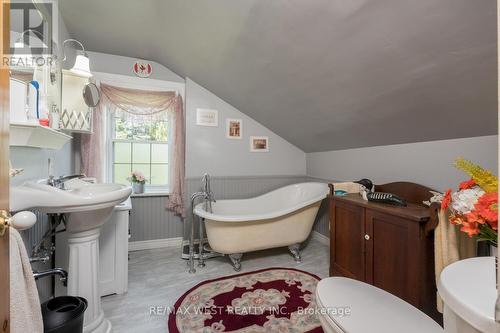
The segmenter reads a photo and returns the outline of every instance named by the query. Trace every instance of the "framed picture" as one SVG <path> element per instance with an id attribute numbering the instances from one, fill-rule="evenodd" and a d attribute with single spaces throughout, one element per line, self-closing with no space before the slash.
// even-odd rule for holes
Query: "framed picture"
<path id="1" fill-rule="evenodd" d="M 226 138 L 231 139 L 242 139 L 242 120 L 240 119 L 226 119 Z"/>
<path id="2" fill-rule="evenodd" d="M 196 125 L 203 126 L 208 126 L 217 127 L 218 125 L 218 112 L 217 110 L 209 109 L 198 108 L 196 111 Z"/>
<path id="3" fill-rule="evenodd" d="M 251 136 L 250 139 L 250 151 L 253 152 L 269 152 L 269 138 L 266 136 Z"/>

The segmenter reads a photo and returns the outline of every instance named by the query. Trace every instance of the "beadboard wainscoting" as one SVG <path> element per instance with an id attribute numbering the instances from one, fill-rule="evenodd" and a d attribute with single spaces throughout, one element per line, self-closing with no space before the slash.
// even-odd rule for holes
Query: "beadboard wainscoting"
<path id="1" fill-rule="evenodd" d="M 329 243 L 330 230 L 329 227 L 330 227 L 328 209 L 329 209 L 328 200 L 323 200 L 317 215 L 315 223 L 313 229 L 319 236 L 318 240 Z M 308 182 L 316 182 L 329 183 L 333 181 L 330 180 L 313 177 L 308 176 L 307 179 Z"/>
<path id="2" fill-rule="evenodd" d="M 240 199 L 249 198 L 260 195 L 284 186 L 296 183 L 314 181 L 327 182 L 323 180 L 306 176 L 249 176 L 245 177 L 211 177 L 211 188 L 216 200 L 219 199 Z M 326 199 L 322 204 L 314 225 L 314 231 L 326 236 L 329 236 L 329 226 Z M 201 179 L 195 178 L 189 178 L 186 183 L 189 196 L 193 193 L 201 190 Z M 187 237 L 188 228 L 186 227 L 184 237 Z"/>
<path id="3" fill-rule="evenodd" d="M 211 177 L 211 189 L 216 200 L 221 199 L 240 199 L 249 198 L 260 195 L 286 185 L 307 181 L 307 176 L 239 176 L 237 177 L 233 176 L 231 177 Z M 201 178 L 188 178 L 186 181 L 187 192 L 190 198 L 192 193 L 202 190 Z M 185 228 L 184 233 L 184 238 L 187 239 L 189 235 L 189 228 Z M 188 213 L 188 219 L 187 223 L 190 223 L 191 216 Z M 195 227 L 196 233 L 198 228 Z M 190 203 L 190 199 L 186 201 Z M 190 211 L 191 207 L 187 209 Z"/>
<path id="4" fill-rule="evenodd" d="M 190 228 L 184 228 L 184 224 L 189 225 L 190 221 L 190 213 L 184 222 L 165 208 L 166 196 L 140 196 L 132 198 L 132 209 L 130 217 L 130 230 L 131 236 L 128 250 L 133 251 L 174 246 L 179 248 L 179 255 L 183 238 Z M 229 199 L 250 198 L 290 184 L 309 181 L 324 181 L 319 179 L 302 176 L 246 176 L 244 177 L 211 177 L 211 185 L 216 199 Z M 43 236 L 49 226 L 48 219 L 46 214 L 37 213 L 38 221 L 33 228 L 22 232 L 29 256 L 32 248 Z M 322 204 L 314 225 L 313 237 L 325 243 L 329 234 L 329 228 L 326 199 Z M 38 288 L 42 302 L 52 296 L 52 278 L 46 278 L 37 282 Z M 201 178 L 188 178 L 186 182 L 186 202 L 190 203 L 191 194 L 201 189 Z M 34 269 L 42 270 L 52 268 L 52 262 L 44 263 L 36 263 L 32 265 Z"/>
<path id="5" fill-rule="evenodd" d="M 166 209 L 167 196 L 138 196 L 132 198 L 132 207 L 129 224 L 130 234 L 131 234 L 130 241 L 131 243 L 173 238 L 182 237 L 183 233 L 183 224 L 181 219 L 172 212 Z"/>
<path id="6" fill-rule="evenodd" d="M 191 217 L 188 213 L 185 222 L 165 208 L 166 197 L 154 197 L 141 196 L 132 198 L 132 210 L 130 220 L 131 242 L 129 248 L 135 250 L 149 248 L 154 248 L 178 244 L 179 237 L 186 237 L 190 228 L 184 228 L 185 223 L 187 227 L 191 221 Z M 305 176 L 244 176 L 242 177 L 211 177 L 211 184 L 215 199 L 231 199 L 248 198 L 259 195 L 290 184 L 309 181 L 322 181 Z M 326 200 L 322 205 L 313 230 L 328 237 L 328 223 Z M 186 201 L 189 206 L 191 194 L 201 190 L 201 178 L 187 178 L 186 183 Z"/>
<path id="7" fill-rule="evenodd" d="M 323 200 L 317 215 L 316 218 L 313 229 L 316 232 L 320 235 L 328 238 L 330 233 L 329 228 L 328 202 L 328 200 Z"/>

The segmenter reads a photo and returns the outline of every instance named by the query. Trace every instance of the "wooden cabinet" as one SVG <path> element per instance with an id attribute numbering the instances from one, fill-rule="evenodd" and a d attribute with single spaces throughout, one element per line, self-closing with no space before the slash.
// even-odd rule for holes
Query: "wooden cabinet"
<path id="1" fill-rule="evenodd" d="M 436 290 L 434 272 L 433 232 L 437 219 L 432 209 L 420 203 L 431 196 L 427 188 L 411 183 L 393 183 L 376 187 L 376 190 L 397 194 L 405 198 L 409 203 L 407 207 L 399 207 L 364 201 L 358 193 L 345 196 L 329 196 L 330 204 L 330 275 L 348 277 L 368 283 L 392 293 L 420 309 L 440 322 L 440 315 L 435 308 Z M 404 196 L 405 192 L 401 188 L 416 186 L 420 191 L 411 192 L 409 198 Z"/>

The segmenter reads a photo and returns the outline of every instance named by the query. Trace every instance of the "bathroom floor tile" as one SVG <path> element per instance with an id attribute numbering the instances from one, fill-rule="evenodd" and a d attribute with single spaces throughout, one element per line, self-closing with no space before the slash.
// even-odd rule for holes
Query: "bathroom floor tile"
<path id="1" fill-rule="evenodd" d="M 160 333 L 168 332 L 167 324 L 168 316 L 166 309 L 172 306 L 179 297 L 189 289 L 201 281 L 236 274 L 229 262 L 227 257 L 214 258 L 206 261 L 206 265 L 203 269 L 195 266 L 198 272 L 189 275 L 186 261 L 180 259 L 180 247 L 167 248 L 131 252 L 129 263 L 129 282 L 128 293 L 121 295 L 113 295 L 102 298 L 102 303 L 105 315 L 111 322 L 115 333 L 137 332 Z M 317 275 L 321 277 L 327 277 L 329 265 L 329 249 L 325 244 L 313 239 L 302 247 L 302 263 L 296 264 L 286 248 L 273 249 L 246 254 L 243 256 L 241 272 L 245 272 L 272 267 L 288 267 L 300 269 Z"/>

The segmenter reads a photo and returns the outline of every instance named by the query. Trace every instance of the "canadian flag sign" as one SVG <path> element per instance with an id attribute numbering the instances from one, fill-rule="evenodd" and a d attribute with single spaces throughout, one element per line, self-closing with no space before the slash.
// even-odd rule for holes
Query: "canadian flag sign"
<path id="1" fill-rule="evenodd" d="M 145 78 L 149 77 L 152 73 L 152 65 L 147 61 L 141 60 L 137 60 L 134 65 L 133 68 L 134 73 L 138 76 L 141 77 Z"/>

